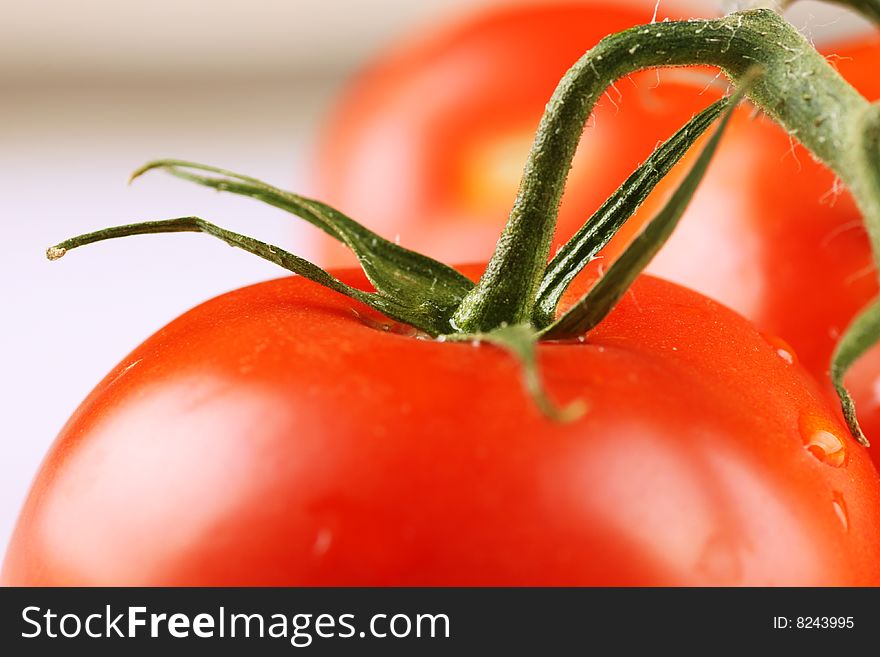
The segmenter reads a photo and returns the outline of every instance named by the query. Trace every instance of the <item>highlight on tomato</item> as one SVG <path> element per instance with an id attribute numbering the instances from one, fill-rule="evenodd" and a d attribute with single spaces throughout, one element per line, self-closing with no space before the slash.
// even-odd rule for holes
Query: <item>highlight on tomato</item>
<path id="1" fill-rule="evenodd" d="M 523 392 L 516 363 L 502 351 L 483 345 L 423 340 L 372 310 L 296 276 L 244 288 L 209 301 L 169 324 L 124 359 L 89 396 L 63 430 L 44 463 L 16 527 L 3 570 L 2 583 L 16 585 L 855 585 L 880 583 L 880 485 L 863 448 L 854 443 L 815 384 L 742 318 L 695 292 L 646 276 L 584 343 L 546 345 L 538 351 L 549 394 L 562 401 L 584 399 L 590 409 L 574 423 L 548 421 Z M 369 287 L 362 275 L 339 273 L 348 284 Z"/>
<path id="2" fill-rule="evenodd" d="M 327 204 L 224 169 L 180 160 L 155 160 L 134 174 L 159 170 L 203 186 L 268 202 L 318 227 L 353 252 L 361 269 L 328 271 L 288 251 L 190 216 L 111 227 L 64 240 L 46 251 L 50 261 L 88 244 L 121 237 L 170 232 L 200 232 L 297 274 L 223 294 L 180 316 L 132 352 L 93 390 L 62 430 L 35 479 L 5 557 L 0 582 L 21 585 L 880 585 L 880 481 L 842 388 L 845 425 L 837 408 L 779 338 L 761 333 L 745 318 L 700 293 L 641 273 L 679 225 L 744 95 L 769 112 L 849 184 L 869 226 L 880 223 L 880 189 L 864 159 L 880 130 L 880 112 L 845 81 L 801 35 L 771 10 L 752 10 L 717 19 L 652 23 L 610 35 L 568 69 L 543 114 L 508 221 L 487 265 L 453 267 L 385 238 Z M 723 66 L 737 92 L 709 103 L 670 135 L 613 190 L 590 219 L 551 257 L 557 205 L 585 123 L 610 80 L 658 63 Z M 609 265 L 597 258 L 657 186 L 684 159 L 688 166 L 671 193 Z M 869 311 L 840 341 L 835 362 L 839 376 L 878 335 L 877 317 Z M 839 112 L 837 120 L 821 120 L 828 107 L 789 93 L 792 75 Z M 700 151 L 687 155 L 705 133 Z"/>
<path id="3" fill-rule="evenodd" d="M 656 3 L 637 5 L 601 0 L 538 2 L 486 7 L 449 25 L 433 27 L 386 50 L 351 81 L 326 122 L 316 158 L 318 193 L 324 200 L 408 245 L 435 257 L 482 260 L 491 253 L 518 186 L 522 166 L 547 97 L 568 65 L 610 32 L 647 21 Z M 834 345 L 858 311 L 877 295 L 878 287 L 869 244 L 859 212 L 845 186 L 775 123 L 744 106 L 732 119 L 728 136 L 674 236 L 650 266 L 650 272 L 707 294 L 745 315 L 764 331 L 783 337 L 793 355 L 814 375 L 826 382 Z M 554 246 L 562 245 L 600 205 L 637 162 L 644 161 L 656 143 L 726 89 L 715 68 L 643 71 L 615 83 L 597 106 L 579 146 L 561 204 Z M 844 77 L 869 100 L 880 99 L 880 36 L 869 35 L 823 46 L 821 50 Z M 856 366 L 849 380 L 866 434 L 880 436 L 880 353 L 878 349 Z M 685 171 L 681 165 L 670 174 L 600 256 L 611 262 L 645 223 Z M 658 19 L 692 16 L 683 4 L 663 1 Z M 326 239 L 328 262 L 349 262 L 338 245 Z"/>

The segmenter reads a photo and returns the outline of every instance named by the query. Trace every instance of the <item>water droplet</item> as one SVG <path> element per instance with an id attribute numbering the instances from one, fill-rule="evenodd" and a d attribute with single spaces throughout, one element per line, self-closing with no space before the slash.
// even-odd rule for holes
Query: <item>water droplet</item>
<path id="1" fill-rule="evenodd" d="M 842 494 L 838 492 L 834 492 L 832 498 L 832 507 L 836 516 L 841 523 L 845 531 L 848 531 L 849 522 L 845 503 Z"/>
<path id="2" fill-rule="evenodd" d="M 841 432 L 831 420 L 816 415 L 802 415 L 799 422 L 801 434 L 806 450 L 820 461 L 834 467 L 842 467 L 846 461 L 846 449 L 845 442 Z"/>
<path id="3" fill-rule="evenodd" d="M 790 364 L 794 364 L 794 358 L 791 352 L 781 348 L 777 349 L 777 353 L 786 363 Z"/>
<path id="4" fill-rule="evenodd" d="M 790 365 L 797 363 L 798 359 L 795 350 L 784 340 L 778 336 L 766 333 L 762 333 L 762 337 L 767 341 L 781 359 Z"/>

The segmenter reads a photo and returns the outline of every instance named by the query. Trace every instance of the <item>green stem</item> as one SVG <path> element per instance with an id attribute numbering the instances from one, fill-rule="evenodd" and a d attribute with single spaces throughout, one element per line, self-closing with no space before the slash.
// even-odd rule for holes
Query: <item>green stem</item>
<path id="1" fill-rule="evenodd" d="M 440 319 L 432 308 L 419 305 L 415 307 L 381 294 L 364 291 L 348 285 L 314 264 L 279 247 L 222 228 L 195 216 L 188 216 L 165 220 L 152 221 L 116 226 L 73 237 L 47 249 L 46 257 L 53 261 L 61 258 L 69 251 L 88 244 L 125 237 L 139 235 L 185 232 L 203 233 L 224 241 L 230 246 L 238 248 L 255 255 L 366 305 L 391 318 L 422 330 L 433 337 L 443 332 L 445 327 L 438 325 Z"/>
<path id="2" fill-rule="evenodd" d="M 880 216 L 874 214 L 871 199 L 877 190 L 863 183 L 864 171 L 852 155 L 862 136 L 857 127 L 870 106 L 793 27 L 771 10 L 757 9 L 730 15 L 720 19 L 659 23 L 637 27 L 609 36 L 588 52 L 562 78 L 547 107 L 528 158 L 518 194 L 508 222 L 484 274 L 453 315 L 453 327 L 462 332 L 485 332 L 504 325 L 528 322 L 546 264 L 564 183 L 586 121 L 600 96 L 617 79 L 648 67 L 710 64 L 718 67 L 736 85 L 751 67 L 758 65 L 765 71 L 748 96 L 825 163 L 849 186 L 863 211 L 874 246 L 880 244 Z"/>
<path id="3" fill-rule="evenodd" d="M 722 112 L 729 104 L 728 98 L 723 98 L 699 113 L 652 153 L 600 207 L 575 234 L 559 250 L 547 266 L 538 291 L 532 322 L 537 329 L 544 329 L 556 320 L 557 307 L 562 296 L 573 280 L 597 255 L 617 233 L 620 228 L 635 212 L 657 185 L 690 149 L 694 142 Z"/>
<path id="4" fill-rule="evenodd" d="M 844 386 L 844 378 L 851 365 L 874 345 L 880 335 L 880 299 L 875 298 L 852 322 L 838 342 L 832 357 L 830 372 L 831 379 L 840 399 L 842 411 L 853 435 L 864 445 L 869 444 L 859 425 L 854 402 Z M 869 229 L 876 226 L 876 219 L 880 214 L 880 105 L 873 104 L 864 115 L 855 132 L 862 135 L 861 141 L 854 146 L 851 156 L 855 163 L 855 169 L 863 174 L 851 183 L 851 191 L 859 203 L 866 221 L 874 250 L 875 266 L 878 262 L 877 232 Z"/>
<path id="5" fill-rule="evenodd" d="M 599 321 L 672 230 L 712 153 L 705 152 L 672 199 L 606 276 L 571 313 L 548 327 L 558 296 L 582 265 L 578 258 L 566 259 L 559 272 L 549 268 L 550 304 L 535 311 L 563 186 L 585 123 L 601 94 L 618 78 L 648 67 L 710 64 L 718 67 L 741 89 L 755 66 L 763 71 L 748 96 L 838 174 L 851 191 L 864 216 L 875 257 L 880 260 L 880 105 L 871 105 L 852 88 L 801 35 L 771 10 L 750 10 L 714 20 L 696 20 L 645 25 L 606 37 L 571 68 L 558 86 L 541 121 L 511 215 L 487 268 L 476 287 L 453 269 L 383 239 L 325 204 L 279 190 L 255 179 L 207 166 L 173 160 L 155 162 L 142 169 L 160 168 L 203 185 L 256 198 L 303 217 L 352 248 L 376 292 L 354 289 L 311 263 L 281 249 L 223 229 L 195 217 L 117 227 L 73 238 L 47 250 L 49 259 L 61 258 L 69 248 L 116 237 L 159 232 L 203 232 L 257 255 L 432 335 L 474 336 L 507 349 L 523 363 L 526 388 L 548 415 L 562 417 L 541 388 L 536 369 L 535 340 L 579 332 Z M 880 303 L 873 304 L 842 337 L 832 364 L 832 379 L 840 394 L 846 418 L 855 435 L 860 437 L 853 405 L 842 384 L 846 369 L 880 336 Z M 673 141 L 671 154 L 662 150 L 631 178 L 613 199 L 632 206 L 655 180 L 649 170 L 656 164 L 662 168 L 697 135 L 687 129 Z M 608 207 L 600 232 L 577 235 L 571 251 L 588 260 L 594 246 L 616 231 L 625 213 Z M 688 124 L 697 129 L 718 107 Z"/>
<path id="6" fill-rule="evenodd" d="M 613 262 L 608 270 L 581 299 L 571 306 L 559 319 L 542 330 L 541 336 L 548 339 L 564 339 L 583 335 L 603 320 L 669 237 L 683 214 L 707 170 L 734 109 L 742 99 L 758 75 L 757 71 L 753 75 L 743 80 L 743 84 L 729 102 L 729 106 L 716 130 L 683 180 L 660 211 L 629 244 L 622 254 Z"/>
<path id="7" fill-rule="evenodd" d="M 538 334 L 531 325 L 525 324 L 501 327 L 489 333 L 468 335 L 446 336 L 447 340 L 486 342 L 506 351 L 519 361 L 521 368 L 522 381 L 524 388 L 541 412 L 547 417 L 557 422 L 570 422 L 579 418 L 587 411 L 587 404 L 582 400 L 576 400 L 563 407 L 558 407 L 547 394 L 538 368 L 537 357 Z"/>

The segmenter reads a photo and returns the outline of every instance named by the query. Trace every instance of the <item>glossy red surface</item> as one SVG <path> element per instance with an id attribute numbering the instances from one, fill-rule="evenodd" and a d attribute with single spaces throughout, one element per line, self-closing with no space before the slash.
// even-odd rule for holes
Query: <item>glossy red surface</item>
<path id="1" fill-rule="evenodd" d="M 6 555 L 1 582 L 16 585 L 682 585 L 729 584 L 859 585 L 880 583 L 880 481 L 865 451 L 849 437 L 826 397 L 802 369 L 743 319 L 706 296 L 645 276 L 585 342 L 542 345 L 539 362 L 550 393 L 560 403 L 580 399 L 590 405 L 585 417 L 560 425 L 541 416 L 521 388 L 519 367 L 508 354 L 492 346 L 430 341 L 400 333 L 366 308 L 297 277 L 270 281 L 220 296 L 181 316 L 138 347 L 91 393 L 62 431 L 37 476 Z M 345 280 L 363 286 L 361 275 L 348 273 Z"/>

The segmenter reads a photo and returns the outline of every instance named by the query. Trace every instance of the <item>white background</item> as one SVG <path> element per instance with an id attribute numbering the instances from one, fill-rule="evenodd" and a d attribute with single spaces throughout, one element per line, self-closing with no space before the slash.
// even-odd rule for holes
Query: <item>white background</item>
<path id="1" fill-rule="evenodd" d="M 2 1 L 0 24 L 0 221 L 2 225 L 2 375 L 0 439 L 0 551 L 4 548 L 30 481 L 57 431 L 89 390 L 133 347 L 169 320 L 199 302 L 227 290 L 282 274 L 276 267 L 195 235 L 158 236 L 95 246 L 50 265 L 42 256 L 46 247 L 68 236 L 117 223 L 195 214 L 310 256 L 311 227 L 292 228 L 291 217 L 246 199 L 217 195 L 157 174 L 128 188 L 126 176 L 141 163 L 160 157 L 176 157 L 212 163 L 308 193 L 309 156 L 324 112 L 346 77 L 387 41 L 482 2 L 459 0 L 152 0 L 145 2 L 110 0 Z M 789 17 L 819 40 L 825 35 L 866 28 L 864 23 L 829 6 L 805 1 Z M 710 15 L 717 2 L 693 0 L 699 14 Z M 645 6 L 646 23 L 654 10 L 652 0 L 628 0 Z"/>

